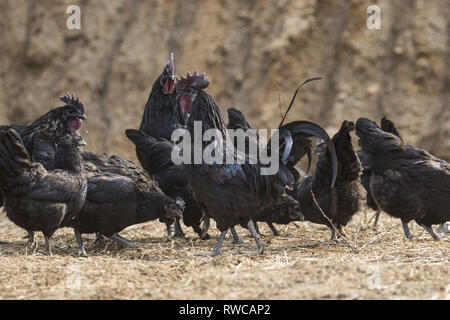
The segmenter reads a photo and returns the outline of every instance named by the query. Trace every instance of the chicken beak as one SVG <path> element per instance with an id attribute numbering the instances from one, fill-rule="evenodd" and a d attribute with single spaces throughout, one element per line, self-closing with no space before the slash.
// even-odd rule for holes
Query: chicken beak
<path id="1" fill-rule="evenodd" d="M 82 120 L 86 120 L 86 115 L 82 112 L 81 112 L 78 114 L 78 118 Z"/>

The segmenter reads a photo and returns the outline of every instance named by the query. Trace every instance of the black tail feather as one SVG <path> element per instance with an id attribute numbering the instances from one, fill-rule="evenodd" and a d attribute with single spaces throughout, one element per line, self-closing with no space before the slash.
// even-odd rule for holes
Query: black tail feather
<path id="1" fill-rule="evenodd" d="M 308 138 L 314 136 L 324 140 L 327 146 L 331 156 L 332 160 L 332 181 L 331 185 L 333 188 L 336 180 L 337 172 L 337 158 L 334 146 L 329 136 L 325 130 L 316 124 L 308 121 L 296 121 L 283 125 L 280 129 L 280 136 L 283 136 L 287 130 L 291 136 L 299 138 L 303 137 Z M 305 148 L 304 152 L 299 152 L 300 156 L 310 153 L 310 141 L 307 139 L 303 139 L 303 144 L 299 143 L 296 145 L 294 144 L 293 148 Z M 301 159 L 294 159 L 298 162 Z M 299 140 L 298 138 L 293 140 Z M 291 154 L 294 152 L 290 152 Z"/>
<path id="2" fill-rule="evenodd" d="M 30 168 L 32 163 L 30 159 L 29 155 L 23 144 L 21 139 L 18 133 L 13 129 L 9 129 L 8 131 L 4 131 L 0 132 L 0 176 L 2 180 L 9 177 L 13 177 Z"/>

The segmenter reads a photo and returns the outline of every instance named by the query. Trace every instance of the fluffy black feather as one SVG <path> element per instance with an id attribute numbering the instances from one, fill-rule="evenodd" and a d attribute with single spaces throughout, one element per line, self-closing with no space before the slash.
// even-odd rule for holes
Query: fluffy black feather
<path id="1" fill-rule="evenodd" d="M 164 193 L 173 198 L 181 197 L 185 201 L 186 205 L 183 215 L 183 221 L 185 225 L 193 228 L 196 233 L 202 238 L 210 237 L 206 234 L 207 230 L 203 230 L 200 226 L 202 215 L 202 211 L 197 205 L 193 197 L 192 191 L 188 185 L 188 180 L 183 165 L 177 165 L 172 162 L 171 156 L 173 144 L 163 138 L 158 139 L 150 136 L 138 130 L 128 129 L 126 132 L 127 137 L 136 145 L 136 153 L 141 164 L 146 171 L 157 181 Z"/>
<path id="2" fill-rule="evenodd" d="M 406 238 L 411 237 L 407 224 L 410 220 L 414 220 L 428 231 L 434 239 L 439 239 L 430 227 L 434 224 L 439 224 L 450 220 L 450 215 L 448 209 L 448 200 L 450 196 L 450 165 L 446 162 L 433 156 L 424 150 L 404 143 L 400 137 L 382 130 L 371 120 L 364 118 L 359 118 L 356 124 L 356 133 L 359 138 L 359 143 L 372 171 L 370 186 L 371 193 L 379 208 L 394 217 L 401 218 Z"/>
<path id="3" fill-rule="evenodd" d="M 57 139 L 68 133 L 72 133 L 78 130 L 83 120 L 85 120 L 84 109 L 79 108 L 80 103 L 78 98 L 74 101 L 61 98 L 61 100 L 67 100 L 67 105 L 52 109 L 34 121 L 26 125 L 20 124 L 4 125 L 0 126 L 0 131 L 6 131 L 9 129 L 13 129 L 19 134 L 26 149 L 30 156 L 32 161 L 37 162 L 45 161 L 50 166 L 45 168 L 50 170 L 54 169 L 54 149 L 53 145 Z M 50 151 L 48 148 L 47 139 L 52 140 L 52 145 Z M 3 205 L 3 197 L 0 193 L 0 206 Z M 44 140 L 43 144 L 39 143 Z M 78 100 L 78 104 L 74 103 Z"/>
<path id="4" fill-rule="evenodd" d="M 304 221 L 304 216 L 301 210 L 300 203 L 292 197 L 287 194 L 284 194 L 274 201 L 273 201 L 271 206 L 265 208 L 257 213 L 254 218 L 256 222 L 265 222 L 269 224 L 269 227 L 272 223 L 281 224 L 288 224 L 294 221 Z M 272 231 L 276 233 L 271 227 Z"/>
<path id="5" fill-rule="evenodd" d="M 317 201 L 324 212 L 338 229 L 346 225 L 350 220 L 354 214 L 358 212 L 362 205 L 362 201 L 365 200 L 365 192 L 360 183 L 360 177 L 362 173 L 362 167 L 352 144 L 350 133 L 354 128 L 353 122 L 344 121 L 339 131 L 334 135 L 332 140 L 335 147 L 338 161 L 338 167 L 335 188 L 330 187 L 331 165 L 331 160 L 330 153 L 324 150 L 320 153 L 317 167 L 313 175 L 308 177 L 302 181 L 297 183 L 292 194 L 300 203 L 302 211 L 306 220 L 316 223 L 327 225 L 333 231 L 330 222 L 322 215 L 312 199 L 311 192 L 312 190 Z"/>
<path id="6" fill-rule="evenodd" d="M 257 228 L 257 222 L 266 222 L 269 226 L 274 234 L 275 236 L 280 234 L 272 223 L 283 224 L 287 224 L 293 221 L 303 220 L 303 215 L 301 212 L 299 204 L 296 200 L 286 194 L 284 194 L 271 204 L 272 205 L 265 208 L 256 214 L 254 218 L 255 226 Z M 228 116 L 228 120 L 227 129 L 232 129 L 234 130 L 241 129 L 245 132 L 247 130 L 252 129 L 252 127 L 247 120 L 242 112 L 234 108 L 230 108 L 227 110 Z M 246 137 L 245 144 L 245 153 L 247 154 L 249 150 L 250 137 Z M 295 181 L 299 179 L 301 170 L 295 170 L 294 177 Z M 236 136 L 233 142 L 235 149 L 238 149 L 238 140 Z M 256 136 L 256 140 L 252 141 L 258 143 L 258 136 Z M 299 154 L 297 157 L 300 158 Z"/>
<path id="7" fill-rule="evenodd" d="M 367 156 L 363 151 L 356 151 L 359 158 L 363 168 L 363 173 L 361 177 L 361 182 L 365 189 L 367 194 L 367 206 L 373 210 L 376 211 L 376 215 L 374 223 L 374 228 L 377 224 L 380 213 L 380 210 L 374 199 L 371 194 L 370 187 L 370 181 L 372 173 L 369 164 L 369 160 Z M 381 118 L 381 129 L 386 132 L 391 133 L 397 136 L 401 139 L 401 137 L 398 131 L 393 122 L 385 117 Z"/>
<path id="8" fill-rule="evenodd" d="M 146 171 L 132 162 L 116 155 L 109 156 L 103 153 L 89 152 L 81 152 L 86 177 L 88 181 L 88 190 L 85 204 L 76 223 L 80 226 L 78 237 L 83 233 L 95 232 L 100 233 L 114 229 L 121 230 L 124 223 L 128 226 L 139 222 L 138 216 L 146 216 L 140 212 L 144 204 L 150 206 L 153 200 L 156 204 L 151 208 L 156 208 L 158 199 L 164 199 L 169 206 L 175 202 L 161 192 L 157 182 L 148 175 Z M 55 146 L 52 140 L 45 136 L 39 136 L 39 151 L 36 155 L 41 155 L 40 161 L 47 169 L 55 167 L 53 159 L 55 152 Z M 161 218 L 168 219 L 164 210 L 155 210 L 148 211 L 147 219 Z M 96 217 L 97 222 L 92 224 L 91 228 L 85 227 L 89 223 L 87 217 Z M 110 215 L 120 222 L 103 225 L 108 220 Z M 85 255 L 82 243 L 79 248 L 79 253 Z M 136 205 L 130 205 L 129 201 L 135 201 Z M 64 225 L 72 227 L 75 222 Z M 113 188 L 117 188 L 117 192 L 111 192 Z M 110 209 L 113 203 L 116 209 Z M 108 232 L 105 236 L 112 236 Z M 118 194 L 123 191 L 123 195 Z"/>
<path id="9" fill-rule="evenodd" d="M 81 234 L 86 233 L 100 233 L 108 237 L 117 237 L 117 233 L 129 226 L 163 217 L 169 218 L 182 217 L 183 205 L 172 199 L 163 193 L 156 183 L 150 183 L 150 177 L 147 182 L 136 180 L 125 175 L 121 175 L 110 172 L 102 171 L 97 173 L 93 172 L 88 173 L 88 186 L 86 202 L 76 218 L 68 222 L 65 226 L 74 228 L 79 246 L 79 254 L 86 255 L 81 238 Z"/>
<path id="10" fill-rule="evenodd" d="M 75 217 L 79 212 L 85 201 L 87 188 L 87 183 L 84 173 L 81 157 L 78 149 L 80 145 L 81 137 L 75 134 L 64 136 L 58 139 L 55 157 L 55 170 L 47 171 L 41 164 L 32 162 L 26 149 L 18 133 L 12 129 L 0 133 L 0 182 L 4 197 L 4 208 L 8 218 L 20 227 L 28 231 L 31 243 L 34 242 L 34 231 L 41 231 L 46 238 L 47 250 L 51 255 L 49 239 L 57 229 Z"/>

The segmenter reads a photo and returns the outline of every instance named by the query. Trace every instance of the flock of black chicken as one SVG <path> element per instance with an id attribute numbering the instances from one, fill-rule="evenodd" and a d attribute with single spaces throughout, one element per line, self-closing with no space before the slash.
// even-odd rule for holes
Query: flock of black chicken
<path id="1" fill-rule="evenodd" d="M 87 144 L 77 132 L 86 118 L 84 107 L 78 98 L 68 95 L 61 98 L 65 105 L 51 110 L 32 123 L 25 125 L 16 124 L 0 126 L 0 200 L 7 217 L 14 223 L 28 232 L 28 246 L 36 246 L 34 232 L 39 231 L 44 235 L 47 253 L 51 255 L 50 238 L 58 228 L 72 227 L 78 244 L 78 255 L 86 255 L 81 235 L 85 233 L 97 233 L 96 241 L 102 241 L 106 237 L 127 246 L 135 245 L 117 233 L 131 225 L 157 219 L 166 224 L 168 236 L 184 237 L 180 221 L 194 230 L 201 239 L 209 239 L 210 218 L 215 221 L 220 235 L 211 255 L 218 255 L 228 229 L 232 233 L 234 243 L 242 243 L 234 227 L 239 225 L 249 229 L 261 254 L 264 249 L 257 222 L 266 222 L 275 235 L 279 234 L 274 225 L 306 220 L 328 226 L 332 232 L 332 238 L 345 235 L 342 229 L 365 204 L 377 211 L 376 222 L 380 211 L 401 219 L 406 237 L 411 238 L 408 224 L 412 219 L 427 230 L 434 239 L 439 240 L 431 225 L 450 221 L 450 212 L 446 206 L 450 196 L 450 164 L 431 155 L 425 150 L 406 144 L 391 121 L 383 118 L 380 127 L 369 119 L 361 118 L 355 123 L 344 120 L 339 131 L 331 138 L 319 125 L 306 121 L 296 121 L 279 126 L 279 150 L 270 150 L 270 143 L 263 145 L 256 136 L 256 144 L 279 156 L 279 168 L 274 175 L 265 175 L 261 172 L 267 165 L 259 161 L 254 164 L 238 161 L 249 157 L 249 139 L 244 152 L 239 152 L 236 145 L 223 144 L 224 151 L 233 153 L 234 163 L 220 163 L 175 164 L 171 157 L 175 144 L 171 139 L 174 129 L 188 128 L 194 143 L 194 122 L 201 121 L 202 129 L 215 129 L 227 138 L 227 129 L 252 129 L 242 112 L 233 108 L 228 109 L 228 124 L 215 100 L 205 90 L 211 81 L 202 74 L 188 74 L 180 79 L 175 76 L 172 55 L 154 84 L 146 104 L 139 130 L 128 129 L 125 134 L 136 145 L 136 153 L 142 167 L 120 157 L 92 152 L 81 152 L 80 147 Z M 306 154 L 311 162 L 312 136 L 321 139 L 315 147 L 318 157 L 315 171 L 310 175 L 295 166 Z M 355 129 L 361 150 L 355 152 L 350 133 Z M 202 142 L 205 149 L 208 143 Z"/>

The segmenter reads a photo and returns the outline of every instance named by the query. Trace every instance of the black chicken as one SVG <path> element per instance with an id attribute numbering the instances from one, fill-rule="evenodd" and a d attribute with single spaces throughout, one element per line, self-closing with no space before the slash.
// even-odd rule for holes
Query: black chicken
<path id="1" fill-rule="evenodd" d="M 87 185 L 81 158 L 79 151 L 79 147 L 86 144 L 82 138 L 76 134 L 65 135 L 56 140 L 57 146 L 55 156 L 55 170 L 48 171 L 39 163 L 33 163 L 18 133 L 13 129 L 0 132 L 0 183 L 4 196 L 4 208 L 9 219 L 20 227 L 28 231 L 29 237 L 29 244 L 34 245 L 34 231 L 40 231 L 44 234 L 47 253 L 51 255 L 50 238 L 56 230 L 76 216 L 83 205 L 86 197 Z"/>
<path id="2" fill-rule="evenodd" d="M 448 209 L 448 200 L 450 196 L 450 165 L 446 162 L 433 156 L 424 150 L 407 144 L 397 135 L 383 131 L 372 121 L 366 118 L 359 118 L 356 124 L 356 133 L 359 138 L 359 144 L 372 172 L 370 183 L 371 193 L 379 208 L 390 215 L 401 219 L 406 238 L 411 239 L 408 223 L 413 219 L 426 230 L 436 241 L 440 238 L 432 231 L 431 225 L 443 223 L 450 220 L 450 215 Z"/>
<path id="3" fill-rule="evenodd" d="M 123 176 L 123 179 L 138 186 L 143 189 L 153 190 L 155 183 L 152 179 L 143 169 L 131 162 L 115 155 L 109 156 L 103 153 L 89 152 L 81 152 L 86 176 L 90 187 L 85 202 L 90 203 L 91 199 L 97 199 L 99 195 L 93 192 L 99 190 L 95 186 L 97 179 L 90 180 L 91 178 L 103 175 L 106 179 L 109 173 L 118 176 Z M 41 162 L 46 169 L 50 170 L 54 168 L 55 164 L 53 159 L 55 152 L 56 145 L 52 139 L 45 135 L 40 135 L 37 141 L 38 148 L 35 150 Z M 113 235 L 110 238 L 125 246 L 133 246 L 133 244 L 119 235 Z M 109 210 L 108 204 L 104 204 L 104 210 L 99 203 L 96 208 L 102 212 Z M 104 197 L 109 196 L 112 202 L 116 201 L 117 196 L 113 194 L 102 196 Z M 104 239 L 101 233 L 97 233 L 96 242 Z"/>
<path id="4" fill-rule="evenodd" d="M 259 233 L 257 222 L 266 222 L 270 228 L 273 234 L 277 236 L 280 235 L 278 231 L 273 224 L 273 223 L 286 225 L 294 221 L 304 221 L 304 216 L 301 210 L 300 203 L 296 200 L 287 194 L 282 194 L 279 198 L 272 202 L 272 205 L 263 209 L 256 213 L 253 219 L 255 223 L 255 228 Z"/>
<path id="5" fill-rule="evenodd" d="M 315 124 L 304 121 L 297 121 L 280 127 L 280 140 L 283 142 L 279 150 L 282 156 L 278 171 L 272 175 L 262 175 L 262 169 L 267 167 L 260 163 L 256 164 L 240 164 L 236 161 L 230 164 L 207 163 L 203 160 L 198 164 L 191 164 L 183 163 L 197 203 L 202 209 L 206 216 L 214 219 L 221 233 L 211 255 L 219 254 L 223 240 L 228 230 L 238 224 L 247 225 L 258 246 L 258 252 L 263 253 L 264 246 L 254 227 L 252 220 L 257 212 L 272 204 L 273 199 L 285 193 L 285 186 L 294 183 L 293 168 L 284 164 L 289 164 L 299 160 L 310 149 L 311 142 L 307 137 L 316 136 L 327 141 L 329 147 L 334 154 L 333 144 L 324 130 Z M 198 76 L 196 71 L 192 76 L 188 72 L 187 78 L 183 77 L 176 83 L 176 90 L 180 98 L 180 104 L 184 111 L 190 114 L 187 127 L 191 136 L 191 145 L 196 146 L 195 139 L 201 140 L 201 152 L 210 144 L 194 136 L 194 127 L 200 123 L 203 132 L 208 129 L 214 129 L 221 134 L 225 141 L 227 136 L 226 125 L 219 107 L 211 96 L 202 90 L 209 85 L 209 79 L 203 74 Z M 235 153 L 234 147 L 226 143 L 223 149 L 224 153 L 231 152 Z M 298 159 L 288 158 L 292 155 L 299 155 Z M 332 185 L 335 177 L 331 177 Z M 269 148 L 270 152 L 277 152 Z"/>
<path id="6" fill-rule="evenodd" d="M 350 133 L 354 128 L 354 122 L 344 121 L 339 131 L 334 135 L 332 140 L 335 147 L 338 163 L 338 168 L 335 187 L 330 187 L 330 181 L 332 166 L 330 154 L 327 150 L 323 150 L 319 144 L 317 149 L 321 150 L 315 172 L 302 181 L 297 182 L 291 195 L 300 202 L 301 210 L 306 220 L 314 223 L 323 224 L 329 227 L 332 232 L 332 239 L 335 239 L 335 231 L 328 219 L 323 216 L 313 200 L 311 193 L 312 191 L 320 207 L 327 216 L 332 222 L 335 227 L 339 230 L 349 222 L 353 215 L 359 211 L 365 198 L 365 192 L 360 183 L 360 177 L 362 173 L 362 167 L 352 143 Z"/>
<path id="7" fill-rule="evenodd" d="M 171 142 L 172 131 L 186 124 L 186 115 L 181 109 L 176 100 L 176 93 L 174 92 L 174 88 L 176 79 L 174 71 L 173 53 L 169 60 L 166 64 L 163 71 L 153 84 L 142 118 L 139 130 L 151 136 L 159 138 L 164 138 Z"/>
<path id="8" fill-rule="evenodd" d="M 78 99 L 67 94 L 59 99 L 66 104 L 66 105 L 52 109 L 36 120 L 26 125 L 21 124 L 5 125 L 0 126 L 0 131 L 6 131 L 9 129 L 14 129 L 20 136 L 29 154 L 34 155 L 33 148 L 37 142 L 35 138 L 38 134 L 44 135 L 54 141 L 59 138 L 68 133 L 73 133 L 80 129 L 82 121 L 86 119 L 84 112 L 84 106 Z M 50 158 L 54 158 L 52 154 Z"/>
<path id="9" fill-rule="evenodd" d="M 128 202 L 133 200 L 141 203 L 150 201 L 145 192 L 150 193 L 161 192 L 154 181 L 147 173 L 147 172 L 132 162 L 116 155 L 109 156 L 103 153 L 99 153 L 86 151 L 81 153 L 85 171 L 85 175 L 88 181 L 88 190 L 85 203 L 80 213 L 80 217 L 81 233 L 91 233 L 91 231 L 84 231 L 87 223 L 85 217 L 96 217 L 96 222 L 92 224 L 92 229 L 97 229 L 96 242 L 104 240 L 103 235 L 127 247 L 132 247 L 135 245 L 118 234 L 113 234 L 107 233 L 102 235 L 102 230 L 108 230 L 108 228 L 122 230 L 120 223 L 113 223 L 102 225 L 111 216 L 121 217 L 123 223 L 128 223 L 127 226 L 138 223 L 136 219 L 137 203 L 133 206 Z M 41 148 L 45 149 L 49 155 L 55 152 L 55 146 L 49 139 L 40 141 Z M 124 196 L 120 196 L 115 192 L 110 191 L 117 187 L 118 192 L 122 190 Z M 150 210 L 146 221 L 154 219 Z M 78 253 L 84 255 L 86 254 L 80 245 Z M 163 217 L 168 220 L 172 220 L 161 214 L 155 218 Z M 115 204 L 115 209 L 111 210 L 111 203 Z M 44 166 L 53 166 L 47 162 Z M 137 190 L 133 196 L 133 190 Z M 74 225 L 70 224 L 68 226 L 72 227 Z M 78 240 L 81 235 L 77 235 Z"/>
<path id="10" fill-rule="evenodd" d="M 165 195 L 158 186 L 157 183 L 148 178 L 143 181 L 137 182 L 136 179 L 130 178 L 126 175 L 120 175 L 109 172 L 101 171 L 98 173 L 89 172 L 88 188 L 86 201 L 83 207 L 75 219 L 68 221 L 65 226 L 74 228 L 76 238 L 78 245 L 78 254 L 86 256 L 86 254 L 81 237 L 82 233 L 94 233 L 101 234 L 109 238 L 127 246 L 135 246 L 127 240 L 116 234 L 129 226 L 163 217 L 170 219 L 175 217 L 182 218 L 182 214 L 184 207 L 184 202 L 180 199 L 174 200 Z"/>
<path id="11" fill-rule="evenodd" d="M 21 124 L 5 125 L 0 126 L 0 131 L 6 131 L 13 128 L 20 136 L 26 149 L 33 162 L 48 163 L 47 169 L 50 170 L 54 169 L 54 147 L 48 148 L 47 139 L 50 139 L 53 143 L 59 138 L 68 133 L 74 133 L 81 127 L 82 121 L 86 119 L 84 112 L 84 106 L 78 99 L 67 94 L 59 99 L 66 104 L 51 110 L 36 120 L 26 125 Z M 3 197 L 0 193 L 0 206 L 3 206 Z"/>
<path id="12" fill-rule="evenodd" d="M 367 206 L 376 212 L 373 227 L 377 225 L 381 211 L 372 196 L 370 190 L 370 186 L 371 170 L 369 166 L 369 162 L 363 151 L 356 151 L 359 158 L 363 168 L 363 173 L 361 177 L 361 182 L 365 189 L 367 194 Z M 389 120 L 384 116 L 381 120 L 381 128 L 383 131 L 391 133 L 401 138 L 401 137 L 395 126 L 393 122 Z"/>
<path id="13" fill-rule="evenodd" d="M 164 193 L 173 198 L 181 197 L 185 202 L 186 206 L 183 215 L 183 221 L 186 226 L 191 226 L 201 239 L 209 239 L 207 229 L 201 228 L 202 211 L 197 205 L 195 201 L 191 190 L 188 184 L 188 180 L 183 165 L 177 165 L 172 162 L 171 158 L 171 154 L 174 147 L 172 143 L 163 138 L 158 139 L 150 136 L 138 130 L 130 129 L 126 130 L 127 137 L 136 145 L 136 153 L 140 162 L 143 167 L 151 176 L 155 178 Z M 170 225 L 166 219 L 167 227 L 169 232 Z M 176 229 L 181 230 L 180 226 Z"/>
<path id="14" fill-rule="evenodd" d="M 139 130 L 150 136 L 157 138 L 163 138 L 171 142 L 172 132 L 178 128 L 186 126 L 187 115 L 181 109 L 176 100 L 176 94 L 174 90 L 176 79 L 174 71 L 174 62 L 172 53 L 161 74 L 156 80 L 153 85 L 148 99 L 145 108 L 140 125 Z M 175 220 L 174 237 L 183 237 L 184 235 L 178 220 Z M 160 221 L 166 224 L 168 235 L 171 233 L 170 228 L 173 221 L 161 217 Z M 136 150 L 139 159 L 142 165 L 149 173 L 148 168 L 142 161 L 148 154 L 140 154 L 140 150 Z M 191 205 L 189 200 L 187 212 L 189 217 L 189 215 Z M 166 194 L 173 196 L 170 191 L 163 189 Z M 154 171 L 159 168 L 154 168 Z"/>
<path id="15" fill-rule="evenodd" d="M 266 222 L 275 236 L 281 235 L 272 223 L 283 224 L 288 224 L 289 222 L 303 220 L 303 216 L 300 210 L 298 201 L 289 196 L 285 195 L 276 200 L 272 205 L 262 210 L 256 214 L 254 222 L 256 231 L 259 230 L 257 222 Z M 228 120 L 227 129 L 237 130 L 241 129 L 245 132 L 250 129 L 253 129 L 241 111 L 235 108 L 227 108 Z M 250 146 L 250 143 L 258 143 L 259 138 L 256 132 L 253 136 L 249 135 L 245 136 L 244 145 L 245 143 L 245 153 L 248 154 Z M 240 148 L 238 139 L 235 135 L 233 143 L 236 150 Z"/>

